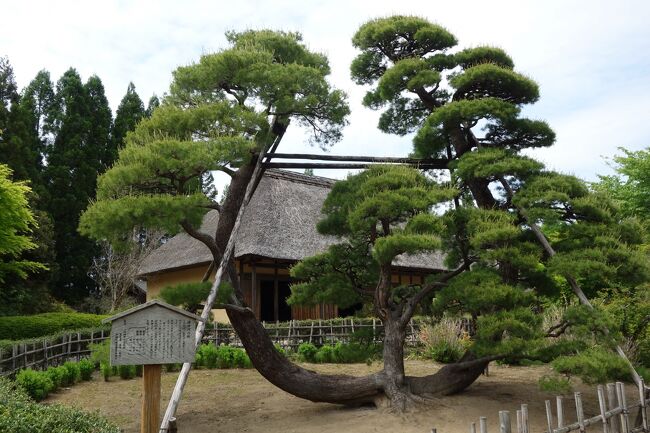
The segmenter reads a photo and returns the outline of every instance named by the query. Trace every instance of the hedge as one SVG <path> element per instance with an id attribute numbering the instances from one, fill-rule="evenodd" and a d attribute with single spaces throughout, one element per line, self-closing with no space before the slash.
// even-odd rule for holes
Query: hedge
<path id="1" fill-rule="evenodd" d="M 97 328 L 102 326 L 101 320 L 108 316 L 82 313 L 46 313 L 42 314 L 27 316 L 8 316 L 0 317 L 0 340 L 20 340 L 34 338 L 51 335 L 66 330 L 75 330 L 83 328 Z"/>
<path id="2" fill-rule="evenodd" d="M 0 377 L 0 432 L 25 433 L 120 433 L 119 428 L 96 413 L 89 413 L 76 408 L 56 404 L 50 405 L 44 405 L 36 403 L 20 388 L 7 379 Z"/>

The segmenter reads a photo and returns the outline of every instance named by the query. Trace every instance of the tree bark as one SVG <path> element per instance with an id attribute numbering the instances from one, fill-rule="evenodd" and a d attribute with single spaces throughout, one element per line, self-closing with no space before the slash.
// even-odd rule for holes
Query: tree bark
<path id="1" fill-rule="evenodd" d="M 467 357 L 456 364 L 447 365 L 434 374 L 423 377 L 409 377 L 404 374 L 403 353 L 404 331 L 388 326 L 387 337 L 384 342 L 384 367 L 382 371 L 362 377 L 320 374 L 294 364 L 276 350 L 262 325 L 256 318 L 251 309 L 227 308 L 227 313 L 232 325 L 238 334 L 254 366 L 262 376 L 281 389 L 293 395 L 315 402 L 324 402 L 354 406 L 370 404 L 402 410 L 407 408 L 414 402 L 418 402 L 429 397 L 438 397 L 452 394 L 462 391 L 474 382 L 484 370 L 490 359 L 473 360 Z"/>
<path id="2" fill-rule="evenodd" d="M 407 377 L 404 372 L 403 349 L 407 325 L 402 324 L 400 308 L 391 304 L 385 311 L 384 368 L 379 372 L 362 377 L 320 374 L 294 364 L 276 350 L 262 325 L 249 308 L 226 306 L 226 310 L 231 323 L 241 340 L 255 368 L 274 385 L 295 396 L 316 402 L 324 402 L 347 405 L 373 404 L 377 406 L 389 406 L 398 410 L 406 409 L 414 402 L 423 401 L 419 396 L 430 397 L 447 395 L 461 391 L 475 381 L 489 361 L 466 363 L 467 359 L 456 366 L 449 365 L 432 375 L 424 377 Z M 245 189 L 252 176 L 254 165 L 248 164 L 241 167 L 233 177 L 220 216 L 215 238 L 219 250 L 223 252 L 243 198 Z M 241 292 L 238 296 L 240 304 L 245 306 Z"/>

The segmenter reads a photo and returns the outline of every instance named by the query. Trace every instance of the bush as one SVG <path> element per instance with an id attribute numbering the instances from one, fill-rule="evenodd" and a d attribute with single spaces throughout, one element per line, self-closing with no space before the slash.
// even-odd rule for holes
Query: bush
<path id="1" fill-rule="evenodd" d="M 100 343 L 93 343 L 88 346 L 91 352 L 90 356 L 90 360 L 96 365 L 100 365 L 102 363 L 109 364 L 110 360 L 110 339 L 107 339 Z"/>
<path id="2" fill-rule="evenodd" d="M 315 361 L 315 357 L 318 350 L 314 344 L 310 343 L 302 343 L 298 348 L 298 356 L 300 361 L 313 363 Z"/>
<path id="3" fill-rule="evenodd" d="M 58 405 L 46 405 L 34 403 L 21 387 L 14 386 L 10 380 L 0 377 L 0 432 L 23 433 L 119 433 L 119 428 L 97 414 L 85 412 L 81 410 Z"/>
<path id="4" fill-rule="evenodd" d="M 195 360 L 197 366 L 213 369 L 217 367 L 218 350 L 216 345 L 207 343 L 209 344 L 203 344 L 198 347 Z"/>
<path id="5" fill-rule="evenodd" d="M 67 370 L 66 374 L 65 381 L 67 385 L 72 385 L 78 382 L 81 377 L 81 373 L 80 368 L 78 364 L 74 362 L 68 361 L 63 364 L 63 367 Z"/>
<path id="6" fill-rule="evenodd" d="M 67 375 L 67 369 L 61 365 L 57 367 L 49 367 L 44 373 L 49 377 L 53 384 L 53 391 L 63 386 L 68 386 L 65 382 Z"/>
<path id="7" fill-rule="evenodd" d="M 20 340 L 40 337 L 55 334 L 64 330 L 75 330 L 85 328 L 98 328 L 102 326 L 101 320 L 108 316 L 80 313 L 46 313 L 42 314 L 27 316 L 10 316 L 0 317 L 0 340 Z"/>
<path id="8" fill-rule="evenodd" d="M 116 368 L 111 366 L 108 362 L 101 362 L 100 365 L 100 371 L 105 381 L 109 381 L 109 378 L 117 374 Z"/>
<path id="9" fill-rule="evenodd" d="M 95 366 L 93 362 L 87 359 L 83 359 L 79 361 L 78 365 L 80 372 L 80 378 L 84 381 L 88 381 L 92 379 L 92 374 L 95 370 Z"/>
<path id="10" fill-rule="evenodd" d="M 252 364 L 249 357 L 243 349 L 223 345 L 218 347 L 210 343 L 199 345 L 197 351 L 195 361 L 196 366 L 211 369 L 217 368 L 221 369 L 236 368 L 252 368 Z"/>
<path id="11" fill-rule="evenodd" d="M 605 383 L 609 381 L 627 381 L 631 380 L 631 372 L 629 367 L 625 361 L 613 352 L 600 347 L 596 347 L 585 351 L 575 356 L 563 356 L 558 358 L 552 362 L 552 367 L 558 372 L 570 376 L 576 376 L 583 380 L 586 384 L 592 384 Z"/>
<path id="12" fill-rule="evenodd" d="M 315 356 L 315 361 L 318 363 L 330 363 L 334 362 L 334 348 L 329 345 L 325 345 L 319 348 Z"/>
<path id="13" fill-rule="evenodd" d="M 547 392 L 551 392 L 557 394 L 567 394 L 571 392 L 572 388 L 571 383 L 569 379 L 557 376 L 551 376 L 545 375 L 539 379 L 538 383 L 540 390 Z"/>
<path id="14" fill-rule="evenodd" d="M 136 376 L 136 369 L 134 365 L 118 365 L 117 368 L 120 378 L 125 380 L 132 379 Z"/>
<path id="15" fill-rule="evenodd" d="M 470 344 L 469 336 L 459 333 L 459 322 L 455 320 L 447 318 L 443 318 L 439 322 L 432 326 L 423 326 L 420 332 L 420 338 L 425 347 L 425 355 L 438 362 L 445 363 L 452 363 L 460 360 Z"/>
<path id="16" fill-rule="evenodd" d="M 30 369 L 26 369 L 19 372 L 16 377 L 16 383 L 25 390 L 28 395 L 37 401 L 43 400 L 51 391 L 55 390 L 54 384 L 46 372 L 37 371 Z"/>

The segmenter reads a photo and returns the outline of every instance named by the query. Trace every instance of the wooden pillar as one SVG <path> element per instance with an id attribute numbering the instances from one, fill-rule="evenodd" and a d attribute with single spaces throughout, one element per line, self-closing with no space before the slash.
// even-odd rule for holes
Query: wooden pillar
<path id="1" fill-rule="evenodd" d="M 160 424 L 161 372 L 161 364 L 152 364 L 150 365 L 144 365 L 143 372 L 143 391 L 141 417 L 141 433 L 158 433 Z"/>
<path id="2" fill-rule="evenodd" d="M 279 320 L 279 297 L 278 276 L 278 265 L 277 260 L 274 260 L 274 320 Z"/>
<path id="3" fill-rule="evenodd" d="M 251 290 L 252 304 L 252 308 L 256 316 L 259 320 L 261 316 L 260 303 L 258 297 L 257 283 L 257 279 L 255 261 L 251 258 Z"/>

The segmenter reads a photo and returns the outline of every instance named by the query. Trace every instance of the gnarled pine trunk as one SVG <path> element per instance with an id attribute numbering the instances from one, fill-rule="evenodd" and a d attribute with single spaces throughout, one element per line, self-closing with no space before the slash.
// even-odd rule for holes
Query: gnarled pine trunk
<path id="1" fill-rule="evenodd" d="M 400 311 L 391 312 L 384 321 L 385 330 L 384 349 L 384 368 L 379 372 L 362 377 L 320 374 L 294 364 L 276 350 L 262 325 L 249 308 L 228 308 L 227 313 L 232 325 L 239 336 L 254 366 L 265 378 L 278 387 L 291 394 L 311 401 L 350 405 L 374 404 L 378 406 L 388 406 L 401 410 L 422 398 L 448 395 L 462 391 L 477 379 L 489 361 L 466 361 L 446 366 L 434 374 L 426 377 L 409 377 L 405 375 L 403 357 L 406 332 L 405 325 L 400 324 Z M 232 178 L 228 195 L 222 207 L 215 238 L 218 246 L 223 251 L 235 221 L 235 217 L 243 200 L 244 192 L 253 172 L 253 163 L 240 168 Z M 241 293 L 237 293 L 240 303 L 244 304 Z M 214 257 L 218 263 L 220 257 Z"/>

